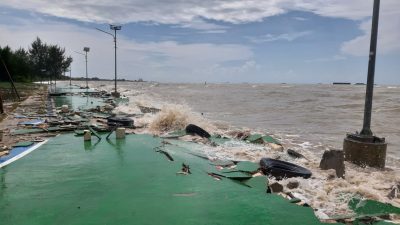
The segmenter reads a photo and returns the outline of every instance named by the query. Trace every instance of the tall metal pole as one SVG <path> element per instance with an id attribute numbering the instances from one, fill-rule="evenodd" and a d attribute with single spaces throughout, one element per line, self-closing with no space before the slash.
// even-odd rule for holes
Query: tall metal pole
<path id="1" fill-rule="evenodd" d="M 86 69 L 86 89 L 88 89 L 88 73 L 87 58 L 87 51 L 85 51 L 85 55 Z"/>
<path id="2" fill-rule="evenodd" d="M 378 28 L 379 12 L 380 0 L 374 0 L 373 12 L 372 21 L 371 38 L 370 45 L 369 59 L 368 70 L 368 74 L 366 92 L 365 102 L 364 115 L 363 127 L 360 134 L 366 136 L 372 136 L 372 132 L 370 128 L 371 122 L 372 104 L 373 94 L 374 80 L 375 66 L 376 56 L 377 40 Z"/>
<path id="3" fill-rule="evenodd" d="M 117 93 L 117 35 L 116 37 L 117 33 L 117 29 L 114 29 L 115 33 L 114 35 L 115 51 L 115 87 L 114 91 L 116 95 Z"/>
<path id="4" fill-rule="evenodd" d="M 87 61 L 88 63 L 87 56 L 87 55 L 90 50 L 90 48 L 88 47 L 84 47 L 83 50 L 86 53 L 82 53 L 80 52 L 74 51 L 75 53 L 80 54 L 85 56 L 86 72 L 86 89 L 90 88 L 88 86 L 88 66 Z"/>
<path id="5" fill-rule="evenodd" d="M 114 25 L 110 24 L 110 29 L 113 30 L 114 30 L 114 34 L 108 32 L 98 28 L 96 28 L 97 30 L 112 36 L 114 41 L 114 46 L 115 50 L 114 55 L 115 65 L 115 69 L 114 86 L 114 91 L 113 96 L 118 97 L 119 97 L 119 93 L 117 91 L 117 30 L 121 30 L 121 26 L 119 25 Z"/>
<path id="6" fill-rule="evenodd" d="M 70 75 L 70 87 L 72 84 L 71 85 L 72 76 L 71 75 L 72 71 L 72 67 L 70 65 L 70 71 L 69 69 Z"/>

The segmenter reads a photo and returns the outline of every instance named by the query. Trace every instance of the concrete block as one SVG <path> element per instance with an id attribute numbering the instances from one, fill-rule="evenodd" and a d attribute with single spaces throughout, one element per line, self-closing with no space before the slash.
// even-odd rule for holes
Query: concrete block
<path id="1" fill-rule="evenodd" d="M 322 159 L 320 163 L 320 168 L 323 170 L 334 169 L 336 172 L 336 176 L 342 178 L 344 178 L 345 170 L 344 159 L 344 155 L 343 151 L 339 150 L 330 150 L 324 152 Z"/>
<path id="2" fill-rule="evenodd" d="M 91 141 L 91 134 L 90 130 L 84 130 L 84 141 Z"/>
<path id="3" fill-rule="evenodd" d="M 125 137 L 125 128 L 121 127 L 120 127 L 116 129 L 116 138 L 119 139 L 124 139 Z"/>

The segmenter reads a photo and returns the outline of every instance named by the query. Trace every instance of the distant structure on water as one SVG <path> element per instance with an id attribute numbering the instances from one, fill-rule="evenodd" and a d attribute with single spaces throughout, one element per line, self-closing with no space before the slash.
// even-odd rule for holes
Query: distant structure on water
<path id="1" fill-rule="evenodd" d="M 349 82 L 333 82 L 333 85 L 351 85 L 351 83 Z"/>

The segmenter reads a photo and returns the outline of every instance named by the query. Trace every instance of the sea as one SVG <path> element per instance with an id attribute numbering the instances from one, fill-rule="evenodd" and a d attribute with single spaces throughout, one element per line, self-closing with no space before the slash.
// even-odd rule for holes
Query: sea
<path id="1" fill-rule="evenodd" d="M 306 159 L 292 159 L 284 152 L 277 152 L 272 149 L 233 141 L 225 146 L 213 147 L 204 146 L 203 150 L 208 156 L 258 162 L 261 157 L 272 157 L 298 164 L 311 170 L 314 174 L 311 179 L 301 179 L 299 189 L 294 193 L 313 207 L 320 218 L 327 216 L 347 213 L 347 203 L 352 197 L 357 196 L 378 200 L 400 206 L 400 198 L 390 199 L 387 196 L 392 187 L 400 183 L 400 86 L 392 85 L 375 85 L 374 92 L 371 129 L 376 136 L 386 138 L 387 145 L 387 154 L 386 169 L 382 171 L 374 168 L 361 168 L 346 162 L 346 179 L 329 179 L 329 173 L 333 172 L 319 170 L 319 162 L 324 151 L 332 149 L 342 149 L 345 134 L 358 132 L 362 129 L 366 85 L 303 84 L 207 83 L 169 83 L 147 82 L 118 82 L 118 91 L 129 99 L 129 103 L 116 107 L 115 112 L 133 115 L 141 112 L 138 106 L 151 107 L 161 109 L 160 113 L 135 119 L 135 124 L 148 124 L 149 132 L 160 134 L 171 129 L 181 128 L 183 124 L 194 123 L 213 133 L 228 135 L 235 131 L 248 131 L 252 133 L 263 133 L 271 135 L 279 140 L 286 149 L 290 148 L 306 156 Z M 109 91 L 113 89 L 113 82 L 97 81 L 88 83 L 92 87 Z M 289 179 L 280 183 L 289 182 Z"/>
<path id="2" fill-rule="evenodd" d="M 224 122 L 232 126 L 257 130 L 261 130 L 283 137 L 287 136 L 296 137 L 296 141 L 324 146 L 321 150 L 328 148 L 341 150 L 346 133 L 353 133 L 361 131 L 363 121 L 366 85 L 299 84 L 173 84 L 151 83 L 119 83 L 119 89 L 128 96 L 146 95 L 150 100 L 149 105 L 159 107 L 167 103 L 178 104 L 188 107 L 194 112 L 200 113 L 209 120 Z M 376 136 L 385 137 L 388 144 L 388 156 L 398 159 L 400 158 L 400 86 L 382 86 L 374 86 L 374 94 L 371 129 Z"/>

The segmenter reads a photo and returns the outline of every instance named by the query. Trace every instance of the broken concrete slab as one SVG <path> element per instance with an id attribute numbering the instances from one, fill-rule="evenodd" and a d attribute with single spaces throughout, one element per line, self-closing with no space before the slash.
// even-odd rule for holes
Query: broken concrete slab
<path id="1" fill-rule="evenodd" d="M 289 181 L 287 185 L 286 186 L 290 189 L 294 189 L 299 187 L 299 182 L 297 181 Z"/>
<path id="2" fill-rule="evenodd" d="M 396 184 L 395 186 L 393 186 L 391 190 L 387 196 L 389 199 L 393 199 L 398 197 L 399 195 L 399 188 Z"/>
<path id="3" fill-rule="evenodd" d="M 250 173 L 257 171 L 259 168 L 259 164 L 247 161 L 241 161 L 236 164 L 236 170 L 247 172 L 251 172 Z"/>
<path id="4" fill-rule="evenodd" d="M 340 150 L 330 150 L 324 152 L 322 159 L 320 163 L 320 168 L 323 170 L 334 169 L 336 172 L 337 177 L 342 178 L 344 178 L 345 173 L 344 156 L 344 152 Z"/>
<path id="5" fill-rule="evenodd" d="M 3 155 L 8 155 L 9 153 L 9 151 L 7 150 L 5 151 L 0 151 L 0 157 L 5 156 Z"/>
<path id="6" fill-rule="evenodd" d="M 292 157 L 295 158 L 305 158 L 303 154 L 302 156 L 302 154 L 297 152 L 297 151 L 291 149 L 287 149 L 287 154 Z"/>
<path id="7" fill-rule="evenodd" d="M 283 191 L 283 186 L 277 182 L 271 184 L 270 183 L 269 188 L 272 193 L 278 193 Z"/>
<path id="8" fill-rule="evenodd" d="M 400 216 L 400 208 L 398 208 L 390 204 L 386 203 L 379 202 L 374 200 L 363 200 L 356 198 L 354 198 L 350 200 L 349 204 L 349 208 L 353 210 L 358 216 L 375 216 L 391 214 L 399 214 Z"/>
<path id="9" fill-rule="evenodd" d="M 34 142 L 28 141 L 24 142 L 19 142 L 11 146 L 14 147 L 26 147 L 30 146 L 34 144 Z"/>
<path id="10" fill-rule="evenodd" d="M 266 193 L 268 185 L 268 181 L 267 177 L 263 176 L 257 176 L 255 177 L 254 177 L 244 181 L 243 183 L 248 186 L 255 189 L 262 191 L 264 193 Z"/>

